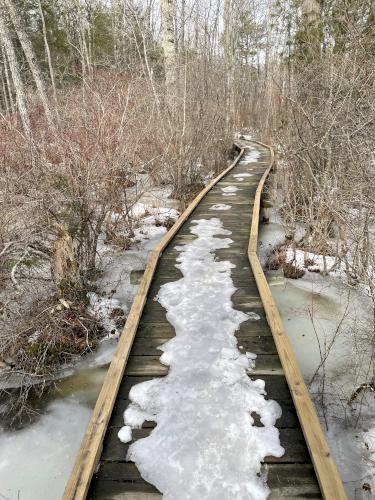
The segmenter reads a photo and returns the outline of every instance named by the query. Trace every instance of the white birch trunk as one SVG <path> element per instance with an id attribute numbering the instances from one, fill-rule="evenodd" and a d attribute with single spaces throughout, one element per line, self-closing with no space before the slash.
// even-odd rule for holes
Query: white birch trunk
<path id="1" fill-rule="evenodd" d="M 40 71 L 32 45 L 23 27 L 17 12 L 11 0 L 2 0 L 6 5 L 12 22 L 21 45 L 35 82 L 40 100 L 44 109 L 49 124 L 53 122 L 53 116 L 50 109 L 48 100 L 42 75 Z"/>
<path id="2" fill-rule="evenodd" d="M 6 85 L 6 89 L 8 96 L 10 112 L 15 114 L 16 107 L 13 98 L 11 79 L 8 69 L 8 62 L 6 52 L 5 54 L 4 43 L 2 46 L 2 52 L 4 71 Z"/>
<path id="3" fill-rule="evenodd" d="M 165 80 L 168 99 L 173 95 L 176 89 L 177 79 L 176 75 L 177 71 L 175 42 L 174 29 L 174 13 L 175 9 L 174 4 L 174 0 L 160 0 L 162 23 L 162 43 L 164 55 Z"/>
<path id="4" fill-rule="evenodd" d="M 14 48 L 8 28 L 6 23 L 3 6 L 0 3 L 0 37 L 4 47 L 12 77 L 14 88 L 15 89 L 17 105 L 25 133 L 29 138 L 31 135 L 31 130 L 29 117 L 27 109 L 24 88 L 19 69 Z"/>

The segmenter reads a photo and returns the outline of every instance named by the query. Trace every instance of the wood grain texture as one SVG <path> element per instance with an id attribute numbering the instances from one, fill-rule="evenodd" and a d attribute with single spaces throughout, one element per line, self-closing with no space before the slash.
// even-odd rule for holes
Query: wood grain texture
<path id="1" fill-rule="evenodd" d="M 91 480 L 101 454 L 105 434 L 112 412 L 120 384 L 126 368 L 129 355 L 151 283 L 160 255 L 179 230 L 202 199 L 215 185 L 223 177 L 234 168 L 244 153 L 244 148 L 239 148 L 240 152 L 232 164 L 208 184 L 205 189 L 200 192 L 167 233 L 150 255 L 147 266 L 140 284 L 112 361 L 109 368 L 82 442 L 74 465 L 61 500 L 82 500 L 86 498 Z"/>
<path id="2" fill-rule="evenodd" d="M 255 197 L 248 251 L 249 260 L 258 288 L 266 314 L 269 325 L 271 329 L 293 400 L 319 483 L 323 497 L 328 500 L 343 500 L 347 498 L 342 482 L 329 448 L 318 417 L 298 365 L 292 348 L 288 338 L 285 333 L 282 321 L 277 307 L 272 295 L 256 252 L 257 252 L 258 230 L 261 195 L 265 181 L 274 164 L 274 153 L 272 148 L 261 143 L 260 144 L 270 149 L 271 157 L 271 163 L 259 182 Z"/>

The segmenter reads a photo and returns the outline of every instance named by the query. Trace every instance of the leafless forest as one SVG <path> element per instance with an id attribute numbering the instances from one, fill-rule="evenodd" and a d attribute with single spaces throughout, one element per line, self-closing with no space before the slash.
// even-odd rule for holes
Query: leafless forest
<path id="1" fill-rule="evenodd" d="M 204 177 L 226 167 L 234 133 L 246 132 L 276 146 L 279 155 L 278 186 L 282 196 L 282 215 L 290 242 L 303 250 L 335 257 L 335 268 L 343 263 L 349 285 L 364 284 L 374 304 L 368 337 L 371 347 L 375 340 L 375 276 L 374 272 L 375 160 L 375 0 L 0 0 L 0 284 L 0 364 L 30 377 L 42 377 L 78 356 L 93 349 L 103 334 L 102 327 L 87 311 L 87 293 L 94 288 L 98 269 L 97 247 L 100 237 L 125 250 L 134 239 L 134 222 L 131 209 L 142 189 L 129 197 L 129 188 L 136 188 L 140 174 L 146 174 L 153 185 L 173 184 L 173 197 L 179 199 L 181 210 L 202 187 Z M 294 232 L 302 224 L 306 231 L 302 240 L 297 240 Z"/>

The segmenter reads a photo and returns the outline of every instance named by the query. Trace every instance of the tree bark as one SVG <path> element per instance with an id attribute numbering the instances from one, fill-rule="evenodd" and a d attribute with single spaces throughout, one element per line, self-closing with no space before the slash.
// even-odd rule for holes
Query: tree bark
<path id="1" fill-rule="evenodd" d="M 320 0 L 303 0 L 302 7 L 303 24 L 304 28 L 305 38 L 305 42 L 307 46 L 307 52 L 309 56 L 313 58 L 319 56 L 321 51 L 322 31 L 320 26 L 321 18 L 321 7 Z"/>

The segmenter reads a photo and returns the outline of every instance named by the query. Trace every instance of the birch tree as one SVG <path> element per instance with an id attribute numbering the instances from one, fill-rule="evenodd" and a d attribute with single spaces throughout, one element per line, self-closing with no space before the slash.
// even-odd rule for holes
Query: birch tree
<path id="1" fill-rule="evenodd" d="M 164 57 L 165 82 L 167 95 L 169 102 L 176 91 L 177 77 L 177 62 L 175 40 L 174 24 L 175 10 L 174 0 L 160 0 L 162 24 L 162 44 Z"/>
<path id="2" fill-rule="evenodd" d="M 12 0 L 2 0 L 3 4 L 5 4 L 21 45 L 35 82 L 40 100 L 44 109 L 45 114 L 49 123 L 53 123 L 53 116 L 49 106 L 49 104 L 45 86 L 41 72 L 30 40 L 23 26 L 20 18 L 13 4 Z"/>
<path id="3" fill-rule="evenodd" d="M 10 33 L 7 25 L 4 7 L 0 2 L 0 38 L 4 47 L 10 70 L 16 96 L 16 100 L 24 131 L 27 136 L 31 136 L 31 132 L 29 116 L 27 109 L 25 93 L 23 84 L 20 73 L 17 59 Z"/>

